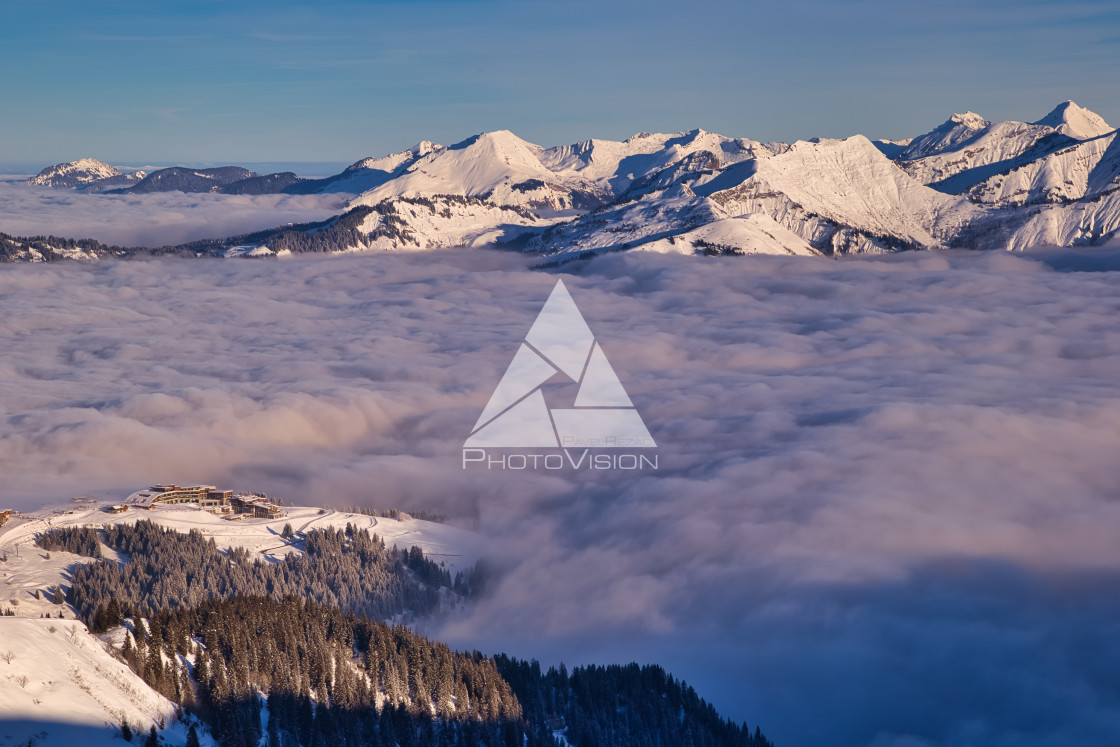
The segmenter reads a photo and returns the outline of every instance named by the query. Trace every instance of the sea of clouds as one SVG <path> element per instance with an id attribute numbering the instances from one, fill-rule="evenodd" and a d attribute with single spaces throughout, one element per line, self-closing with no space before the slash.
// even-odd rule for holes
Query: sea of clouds
<path id="1" fill-rule="evenodd" d="M 252 195 L 192 194 L 177 192 L 119 195 L 82 193 L 78 191 L 27 186 L 21 179 L 7 177 L 0 180 L 0 231 L 15 236 L 52 235 L 71 238 L 91 238 L 110 245 L 156 247 L 179 244 L 202 239 L 221 238 L 296 223 L 321 220 L 344 211 L 347 195 Z"/>
<path id="2" fill-rule="evenodd" d="M 439 510 L 486 535 L 502 579 L 477 609 L 430 632 L 454 645 L 572 664 L 632 660 L 661 663 L 729 715 L 759 725 L 778 745 L 1107 745 L 1120 731 L 1120 349 L 1120 255 L 1106 250 L 1024 257 L 995 254 L 909 254 L 870 261 L 764 257 L 709 259 L 628 253 L 567 266 L 562 277 L 660 446 L 658 472 L 501 472 L 460 468 L 463 441 L 557 278 L 513 255 L 480 251 L 255 261 L 173 260 L 2 267 L 0 280 L 0 503 L 26 509 L 84 494 L 118 497 L 158 480 L 266 490 L 296 503 Z"/>

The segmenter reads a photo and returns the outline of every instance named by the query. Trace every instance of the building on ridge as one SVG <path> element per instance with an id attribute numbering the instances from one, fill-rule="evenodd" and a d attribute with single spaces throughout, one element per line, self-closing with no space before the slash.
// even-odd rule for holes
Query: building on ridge
<path id="1" fill-rule="evenodd" d="M 192 504 L 219 514 L 248 514 L 254 518 L 274 519 L 282 518 L 286 515 L 277 504 L 258 494 L 240 493 L 235 496 L 232 490 L 219 490 L 214 486 L 206 485 L 184 486 L 173 484 L 160 484 L 132 493 L 123 506 L 123 510 L 132 507 L 150 509 L 156 506 Z"/>

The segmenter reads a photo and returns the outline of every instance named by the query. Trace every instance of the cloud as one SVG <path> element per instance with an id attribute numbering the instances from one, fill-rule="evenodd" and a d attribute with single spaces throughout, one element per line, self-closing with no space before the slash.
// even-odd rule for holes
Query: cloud
<path id="1" fill-rule="evenodd" d="M 0 232 L 16 236 L 53 235 L 74 238 L 92 238 L 111 245 L 157 247 L 210 238 L 220 238 L 295 223 L 324 219 L 345 210 L 345 201 L 336 195 L 241 195 L 166 193 L 127 195 L 85 194 L 72 191 L 28 187 L 18 181 L 0 181 Z"/>
<path id="2" fill-rule="evenodd" d="M 1115 642 L 1120 424 L 1116 254 L 1067 261 L 997 254 L 918 254 L 845 261 L 774 257 L 712 259 L 624 254 L 566 266 L 565 282 L 659 444 L 658 472 L 507 472 L 461 469 L 460 446 L 556 279 L 509 254 L 473 251 L 234 262 L 176 260 L 6 269 L 0 277 L 0 429 L 0 500 L 24 509 L 90 492 L 118 496 L 153 481 L 206 482 L 278 494 L 293 502 L 435 509 L 479 529 L 504 573 L 492 595 L 469 614 L 428 631 L 456 645 L 572 663 L 637 660 L 663 663 L 726 713 L 759 726 L 780 745 L 1100 745 L 1120 731 L 1120 646 Z"/>

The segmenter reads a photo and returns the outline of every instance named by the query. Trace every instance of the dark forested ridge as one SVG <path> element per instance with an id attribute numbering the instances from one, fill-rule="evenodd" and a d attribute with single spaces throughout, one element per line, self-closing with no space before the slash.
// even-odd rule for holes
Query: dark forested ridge
<path id="1" fill-rule="evenodd" d="M 590 667 L 541 673 L 537 663 L 454 652 L 401 626 L 391 626 L 296 598 L 242 597 L 206 602 L 193 609 L 160 610 L 146 622 L 135 619 L 119 653 L 148 684 L 208 724 L 220 744 L 239 747 L 257 745 L 263 737 L 270 747 L 429 746 L 554 747 L 558 731 L 574 746 L 693 747 L 771 747 L 761 732 L 724 720 L 692 690 L 655 667 Z M 267 708 L 267 727 L 262 727 L 262 708 Z"/>
<path id="2" fill-rule="evenodd" d="M 656 666 L 616 666 L 542 670 L 536 662 L 455 652 L 402 626 L 373 621 L 431 614 L 447 603 L 478 593 L 480 573 L 454 579 L 415 547 L 408 551 L 387 548 L 379 537 L 351 527 L 307 532 L 300 552 L 276 563 L 252 558 L 245 549 L 222 550 L 196 530 L 183 534 L 142 520 L 132 525 L 47 530 L 36 539 L 41 547 L 101 558 L 103 543 L 120 553 L 125 562 L 108 559 L 74 566 L 68 599 L 94 632 L 125 624 L 131 631 L 117 653 L 153 688 L 204 721 L 221 745 L 287 747 L 390 745 L 402 747 L 532 747 L 565 743 L 579 747 L 771 747 L 761 731 L 723 719 L 693 689 Z"/>
<path id="3" fill-rule="evenodd" d="M 129 525 L 111 525 L 105 529 L 55 529 L 42 533 L 36 542 L 46 549 L 66 550 L 93 557 L 100 557 L 100 541 L 128 557 L 125 563 L 109 560 L 74 567 L 67 600 L 96 632 L 118 625 L 121 617 L 139 611 L 195 606 L 204 601 L 245 595 L 296 596 L 379 619 L 408 618 L 433 614 L 474 594 L 482 578 L 476 571 L 450 578 L 449 572 L 425 557 L 420 549 L 387 548 L 378 536 L 351 527 L 310 531 L 302 538 L 302 553 L 292 552 L 283 561 L 276 562 L 253 557 L 241 547 L 223 551 L 196 529 L 186 533 L 162 528 L 146 520 Z"/>
<path id="4" fill-rule="evenodd" d="M 286 251 L 293 253 L 330 253 L 364 246 L 369 238 L 359 229 L 366 217 L 371 213 L 385 208 L 360 206 L 351 209 L 346 212 L 323 221 L 291 225 L 222 239 L 201 241 L 184 244 L 181 248 L 202 255 L 219 255 L 231 247 L 241 245 L 266 245 L 275 253 Z"/>
<path id="5" fill-rule="evenodd" d="M 724 719 L 689 686 L 667 674 L 660 666 L 639 664 L 578 667 L 569 673 L 564 666 L 543 672 L 536 661 L 527 662 L 500 655 L 494 657 L 498 669 L 520 700 L 524 716 L 531 722 L 545 720 L 562 726 L 566 740 L 575 747 L 663 747 L 669 745 L 736 745 L 744 747 L 771 747 L 757 725 L 753 734 L 747 726 Z"/>
<path id="6" fill-rule="evenodd" d="M 543 743 L 527 737 L 518 701 L 490 658 L 456 653 L 401 626 L 391 626 L 296 598 L 242 597 L 207 602 L 194 609 L 161 610 L 146 623 L 134 621 L 135 639 L 128 637 L 119 653 L 149 685 L 207 722 L 222 746 L 257 745 L 262 736 L 261 708 L 268 707 L 268 744 L 277 746 L 420 745 L 533 745 Z"/>

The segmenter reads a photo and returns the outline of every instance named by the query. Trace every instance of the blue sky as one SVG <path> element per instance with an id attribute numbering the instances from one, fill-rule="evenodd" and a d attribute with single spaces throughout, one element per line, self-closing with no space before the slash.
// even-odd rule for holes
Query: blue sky
<path id="1" fill-rule="evenodd" d="M 506 128 L 545 146 L 592 137 L 624 138 L 635 132 L 702 128 L 762 140 L 865 134 L 872 137 L 903 137 L 930 129 L 955 111 L 974 110 L 991 119 L 1036 119 L 1068 97 L 1120 124 L 1120 11 L 1113 2 L 911 2 L 795 0 L 788 2 L 518 2 L 495 0 L 383 2 L 271 0 L 166 2 L 35 0 L 0 10 L 0 98 L 6 111 L 0 125 L 0 163 L 56 162 L 88 155 L 121 164 L 178 161 L 351 161 L 408 147 L 420 138 L 450 143 L 480 131 Z"/>

